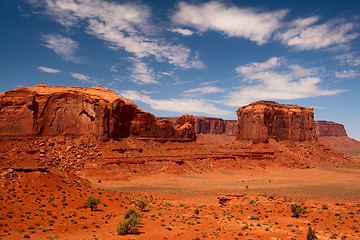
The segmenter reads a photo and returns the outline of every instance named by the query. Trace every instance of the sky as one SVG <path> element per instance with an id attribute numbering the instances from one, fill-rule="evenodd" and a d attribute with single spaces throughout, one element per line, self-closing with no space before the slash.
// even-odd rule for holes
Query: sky
<path id="1" fill-rule="evenodd" d="M 0 92 L 16 88 L 36 85 L 93 87 L 98 85 L 113 90 L 123 97 L 130 99 L 142 109 L 158 116 L 179 116 L 183 114 L 218 117 L 225 119 L 236 119 L 236 110 L 240 107 L 259 100 L 270 100 L 285 104 L 292 104 L 314 108 L 315 120 L 333 121 L 344 125 L 350 137 L 360 140 L 360 0 L 330 0 L 302 1 L 268 0 L 181 1 L 163 0 L 134 1 L 106 0 L 0 0 Z"/>

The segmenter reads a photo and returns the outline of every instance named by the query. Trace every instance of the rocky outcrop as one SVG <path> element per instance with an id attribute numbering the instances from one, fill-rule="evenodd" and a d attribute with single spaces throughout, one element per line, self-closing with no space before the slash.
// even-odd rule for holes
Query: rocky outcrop
<path id="1" fill-rule="evenodd" d="M 342 136 L 347 136 L 346 130 L 345 129 L 343 125 L 338 123 L 327 121 L 315 121 L 315 125 L 316 133 L 318 137 L 329 136 L 337 136 L 335 137 Z"/>
<path id="2" fill-rule="evenodd" d="M 157 121 L 155 117 L 151 114 L 143 111 L 136 105 L 129 100 L 118 96 L 115 92 L 99 87 L 86 88 L 74 87 L 50 87 L 42 84 L 35 87 L 20 88 L 6 92 L 0 94 L 0 136 L 48 136 L 61 134 L 66 135 L 94 135 L 100 138 L 112 138 L 116 139 L 131 136 L 146 138 L 154 138 L 179 139 L 192 141 L 195 139 L 194 128 L 194 122 L 188 115 L 177 130 L 173 127 L 170 121 L 166 120 Z"/>
<path id="3" fill-rule="evenodd" d="M 310 141 L 315 139 L 315 130 L 313 109 L 303 107 L 295 105 L 284 105 L 269 101 L 259 101 L 240 108 L 237 111 L 238 121 L 237 139 L 244 140 L 252 140 L 255 142 L 266 142 L 271 138 L 277 140 Z"/>
<path id="4" fill-rule="evenodd" d="M 196 135 L 194 127 L 195 125 L 195 120 L 193 116 L 191 115 L 184 115 L 180 117 L 176 120 L 177 125 L 176 129 L 178 133 L 180 138 L 188 138 L 192 140 L 190 141 L 196 141 Z"/>
<path id="5" fill-rule="evenodd" d="M 224 120 L 220 118 L 204 117 L 196 117 L 195 120 L 195 128 L 196 134 L 225 134 L 231 136 L 235 136 L 237 127 L 236 126 L 236 120 Z"/>

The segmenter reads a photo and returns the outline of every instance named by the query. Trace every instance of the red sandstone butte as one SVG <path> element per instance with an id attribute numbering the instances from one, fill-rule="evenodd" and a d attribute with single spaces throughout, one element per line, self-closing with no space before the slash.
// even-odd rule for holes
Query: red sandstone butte
<path id="1" fill-rule="evenodd" d="M 196 134 L 225 134 L 231 136 L 235 136 L 237 127 L 236 122 L 238 121 L 234 120 L 224 120 L 220 118 L 208 117 L 195 117 L 195 128 Z"/>
<path id="2" fill-rule="evenodd" d="M 279 140 L 310 141 L 316 139 L 315 134 L 314 116 L 313 109 L 294 105 L 285 105 L 270 101 L 260 101 L 241 107 L 237 110 L 238 122 L 237 139 L 244 140 L 252 140 L 255 142 L 267 142 L 269 138 Z"/>
<path id="3" fill-rule="evenodd" d="M 315 125 L 316 133 L 318 137 L 327 136 L 337 136 L 335 137 L 342 136 L 347 136 L 346 130 L 345 129 L 343 125 L 338 123 L 327 121 L 315 121 Z"/>
<path id="4" fill-rule="evenodd" d="M 114 138 L 114 139 L 132 136 L 147 138 L 179 139 L 193 141 L 195 138 L 193 116 L 187 116 L 176 130 L 168 120 L 157 121 L 155 117 L 151 114 L 142 110 L 130 100 L 121 97 L 113 91 L 102 88 L 98 86 L 89 88 L 71 87 L 50 87 L 42 84 L 34 87 L 28 87 L 11 90 L 0 94 L 0 136 L 48 136 L 61 134 L 68 135 L 94 135 L 101 138 Z"/>

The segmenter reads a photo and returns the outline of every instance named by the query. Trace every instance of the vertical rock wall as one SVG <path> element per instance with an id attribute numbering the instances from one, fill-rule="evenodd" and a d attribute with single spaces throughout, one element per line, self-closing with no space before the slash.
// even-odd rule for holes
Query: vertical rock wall
<path id="1" fill-rule="evenodd" d="M 194 120 L 187 116 L 182 125 L 186 125 L 186 135 L 183 129 L 178 130 L 173 127 L 170 121 L 165 120 L 157 121 L 155 117 L 151 114 L 143 111 L 130 100 L 118 96 L 115 92 L 98 87 L 89 88 L 69 87 L 51 87 L 44 85 L 17 89 L 6 92 L 0 94 L 0 136 L 40 136 L 64 134 L 67 135 L 86 135 L 91 134 L 103 138 L 112 138 L 116 139 L 130 136 L 134 136 L 146 138 L 163 138 L 174 139 L 178 138 L 195 139 L 194 126 Z"/>
<path id="2" fill-rule="evenodd" d="M 346 130 L 345 129 L 343 125 L 338 123 L 327 121 L 315 121 L 316 134 L 318 137 L 327 136 L 347 136 Z"/>
<path id="3" fill-rule="evenodd" d="M 267 142 L 269 138 L 280 140 L 310 141 L 315 139 L 315 130 L 313 109 L 306 108 L 294 105 L 284 105 L 268 101 L 259 101 L 240 108 L 237 111 L 238 121 L 237 139 L 246 140 L 252 140 L 255 142 Z"/>

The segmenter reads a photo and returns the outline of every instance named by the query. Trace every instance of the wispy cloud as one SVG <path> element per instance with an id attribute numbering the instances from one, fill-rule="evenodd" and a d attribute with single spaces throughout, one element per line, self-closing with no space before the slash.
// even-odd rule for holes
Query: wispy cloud
<path id="1" fill-rule="evenodd" d="M 134 101 L 139 101 L 150 105 L 150 107 L 156 110 L 160 110 L 180 113 L 183 114 L 206 114 L 214 116 L 214 115 L 223 116 L 229 116 L 233 115 L 233 112 L 225 111 L 218 108 L 214 106 L 214 104 L 207 100 L 203 99 L 188 99 L 190 98 L 177 99 L 173 98 L 169 99 L 154 99 L 147 95 L 137 91 L 125 90 L 127 91 L 121 91 L 119 94 L 123 97 L 127 98 Z"/>
<path id="2" fill-rule="evenodd" d="M 83 74 L 77 73 L 70 73 L 73 78 L 87 82 L 91 81 L 90 80 L 90 77 Z"/>
<path id="3" fill-rule="evenodd" d="M 179 28 L 172 28 L 174 29 L 169 29 L 169 31 L 176 33 L 178 33 L 185 36 L 190 36 L 194 34 L 194 32 L 193 31 L 189 29 Z"/>
<path id="4" fill-rule="evenodd" d="M 345 79 L 349 79 L 354 78 L 358 76 L 360 76 L 360 72 L 358 71 L 352 70 L 354 69 L 350 69 L 348 70 L 344 70 L 340 72 L 335 72 L 335 76 L 336 78 Z"/>
<path id="5" fill-rule="evenodd" d="M 270 100 L 286 100 L 304 98 L 328 95 L 334 95 L 346 91 L 341 89 L 331 90 L 322 89 L 319 85 L 323 80 L 317 75 L 317 71 L 313 69 L 307 69 L 297 65 L 288 65 L 285 58 L 273 57 L 264 62 L 258 62 L 250 63 L 244 66 L 239 66 L 236 70 L 243 79 L 244 84 L 231 91 L 224 102 L 225 105 L 232 106 L 242 106 L 261 99 Z M 303 69 L 303 73 L 299 74 L 299 69 Z"/>
<path id="6" fill-rule="evenodd" d="M 133 61 L 133 67 L 129 69 L 132 72 L 131 77 L 132 81 L 136 82 L 140 84 L 145 84 L 160 83 L 154 78 L 156 78 L 155 74 L 152 68 L 148 67 L 146 63 L 142 62 L 141 59 L 135 58 L 131 58 L 131 61 Z"/>
<path id="7" fill-rule="evenodd" d="M 57 54 L 65 59 L 65 60 L 77 63 L 81 63 L 80 58 L 75 56 L 75 53 L 78 51 L 79 47 L 77 42 L 69 38 L 65 37 L 60 34 L 56 33 L 52 33 L 54 34 L 42 35 L 42 38 L 45 44 L 42 44 L 50 49 L 51 49 Z"/>
<path id="8" fill-rule="evenodd" d="M 335 59 L 340 60 L 342 64 L 347 64 L 354 67 L 359 66 L 360 66 L 360 57 L 355 57 L 353 53 L 345 53 L 347 54 L 342 54 L 338 56 L 335 57 Z"/>
<path id="9" fill-rule="evenodd" d="M 36 68 L 44 72 L 51 73 L 58 73 L 62 71 L 59 70 L 50 68 L 41 66 L 41 67 Z"/>
<path id="10" fill-rule="evenodd" d="M 281 27 L 280 20 L 287 14 L 288 10 L 283 10 L 263 12 L 249 8 L 241 8 L 216 1 L 210 1 L 212 2 L 198 4 L 194 4 L 183 2 L 179 2 L 177 13 L 176 11 L 171 20 L 175 23 L 185 26 L 192 27 L 201 32 L 212 30 L 221 32 L 230 37 L 240 37 L 248 39 L 262 45 L 269 40 L 275 30 Z"/>
<path id="11" fill-rule="evenodd" d="M 359 34 L 354 32 L 355 24 L 351 22 L 345 22 L 342 20 L 331 20 L 327 22 L 320 24 L 315 24 L 319 21 L 319 17 L 315 16 L 305 18 L 300 18 L 295 20 L 288 24 L 288 25 L 283 32 L 277 34 L 277 37 L 285 44 L 291 47 L 293 47 L 299 50 L 305 50 L 318 49 L 330 47 L 338 47 L 351 41 L 359 36 Z"/>
<path id="12" fill-rule="evenodd" d="M 87 33 L 95 36 L 107 42 L 109 47 L 114 50 L 121 49 L 133 54 L 137 58 L 142 58 L 152 56 L 158 61 L 166 61 L 172 65 L 186 69 L 189 68 L 202 68 L 203 64 L 196 55 L 192 54 L 190 49 L 180 44 L 174 45 L 154 35 L 159 33 L 159 28 L 151 24 L 151 13 L 149 7 L 138 2 L 132 3 L 120 3 L 97 0 L 90 1 L 86 0 L 68 1 L 70 0 L 40 0 L 42 1 L 48 15 L 58 22 L 67 27 L 84 26 Z"/>
<path id="13" fill-rule="evenodd" d="M 205 87 L 201 87 L 188 90 L 184 91 L 184 95 L 202 95 L 216 93 L 221 93 L 225 92 L 225 90 L 221 88 L 217 87 L 207 86 L 203 86 Z"/>

